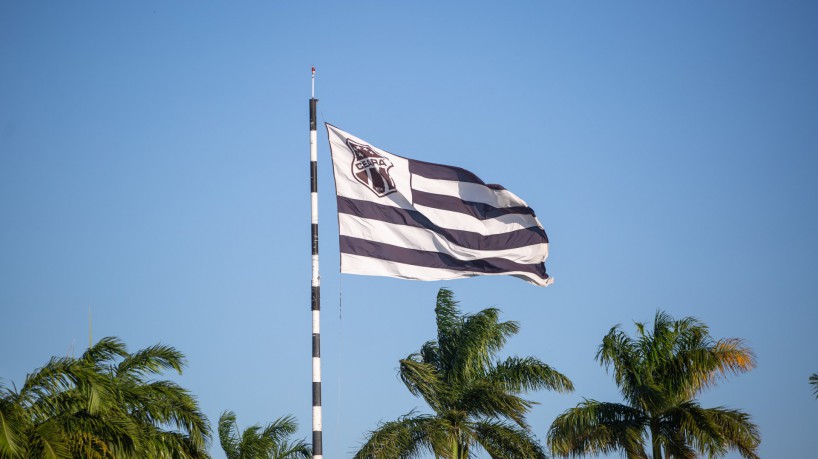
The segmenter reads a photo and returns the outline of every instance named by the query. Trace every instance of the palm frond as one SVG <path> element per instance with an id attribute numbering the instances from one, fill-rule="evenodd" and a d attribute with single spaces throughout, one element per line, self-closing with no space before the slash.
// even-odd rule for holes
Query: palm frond
<path id="1" fill-rule="evenodd" d="M 573 408 L 569 409 L 555 419 L 548 432 L 547 443 L 553 454 L 564 457 L 575 457 L 591 454 L 606 454 L 621 450 L 627 453 L 630 458 L 648 458 L 644 448 L 647 418 L 640 411 L 626 405 L 586 400 Z"/>
<path id="2" fill-rule="evenodd" d="M 73 412 L 68 412 L 49 419 L 48 423 L 58 426 L 59 430 L 64 433 L 67 445 L 74 452 L 81 456 L 129 457 L 143 450 L 147 445 L 140 427 L 126 416 L 108 414 L 104 417 L 91 414 L 85 411 Z"/>
<path id="3" fill-rule="evenodd" d="M 612 327 L 607 335 L 603 339 L 596 356 L 596 360 L 609 371 L 613 367 L 615 381 L 627 402 L 635 407 L 640 407 L 645 410 L 651 410 L 664 405 L 665 399 L 661 388 L 654 380 L 648 360 L 652 351 L 645 348 L 645 341 L 651 341 L 653 335 L 645 332 L 645 325 L 637 323 L 639 340 L 635 340 L 619 329 L 619 325 Z"/>
<path id="4" fill-rule="evenodd" d="M 273 459 L 308 459 L 312 457 L 312 447 L 303 440 L 291 441 L 293 442 L 288 441 L 281 443 L 281 445 L 277 447 L 273 453 Z"/>
<path id="5" fill-rule="evenodd" d="M 457 306 L 458 302 L 454 299 L 454 295 L 452 291 L 442 287 L 437 294 L 435 313 L 437 328 L 437 343 L 440 362 L 445 365 L 451 363 L 456 352 L 456 347 L 457 337 L 461 323 L 460 311 Z M 447 374 L 452 368 L 444 367 L 438 368 L 443 374 Z"/>
<path id="6" fill-rule="evenodd" d="M 88 349 L 80 356 L 79 360 L 93 365 L 100 368 L 120 358 L 124 358 L 128 355 L 126 346 L 121 340 L 115 337 L 104 337 Z"/>
<path id="7" fill-rule="evenodd" d="M 634 377 L 632 373 L 635 363 L 638 359 L 636 350 L 633 342 L 629 336 L 620 329 L 620 325 L 615 325 L 603 338 L 603 342 L 599 347 L 595 358 L 600 364 L 608 370 L 613 366 L 615 372 L 614 375 L 617 385 L 631 384 Z"/>
<path id="8" fill-rule="evenodd" d="M 200 445 L 194 443 L 189 436 L 179 432 L 169 432 L 163 431 L 157 433 L 154 439 L 148 447 L 144 450 L 148 457 L 156 458 L 179 459 L 210 459 L 208 452 Z"/>
<path id="9" fill-rule="evenodd" d="M 661 417 L 657 434 L 658 440 L 670 456 L 684 458 L 697 457 L 696 451 L 709 457 L 718 457 L 724 455 L 727 451 L 726 444 L 721 434 L 720 428 L 700 405 L 694 401 L 689 401 L 677 405 L 666 411 Z"/>
<path id="10" fill-rule="evenodd" d="M 444 386 L 435 367 L 428 363 L 420 362 L 417 353 L 399 361 L 399 376 L 408 389 L 413 395 L 422 397 L 433 409 L 437 409 L 443 406 L 443 396 Z"/>
<path id="11" fill-rule="evenodd" d="M 515 459 L 519 458 L 536 459 L 547 459 L 546 453 L 535 437 L 529 430 L 498 421 L 482 421 L 474 424 L 472 429 L 475 433 L 474 441 L 479 443 L 493 458 L 502 459 Z"/>
<path id="12" fill-rule="evenodd" d="M 69 457 L 69 447 L 65 441 L 65 437 L 63 432 L 56 423 L 46 422 L 36 426 L 32 435 L 29 439 L 29 449 L 27 457 L 40 457 L 44 459 L 60 459 Z"/>
<path id="13" fill-rule="evenodd" d="M 157 381 L 144 385 L 155 394 L 154 402 L 149 405 L 144 406 L 145 410 L 149 410 L 157 415 L 153 418 L 163 424 L 170 424 L 181 430 L 188 432 L 193 442 L 202 445 L 206 444 L 210 438 L 210 431 L 208 419 L 200 410 L 197 400 L 190 392 L 172 382 L 166 381 Z"/>
<path id="14" fill-rule="evenodd" d="M 525 416 L 533 405 L 532 402 L 503 389 L 502 384 L 481 380 L 471 382 L 459 391 L 456 408 L 469 413 L 474 417 L 509 418 L 522 427 L 527 427 Z"/>
<path id="15" fill-rule="evenodd" d="M 24 416 L 16 405 L 6 397 L 0 398 L 0 458 L 11 457 L 15 457 L 20 454 L 23 448 L 21 444 L 21 434 L 20 430 L 25 420 Z"/>
<path id="16" fill-rule="evenodd" d="M 285 459 L 307 458 L 312 457 L 311 449 L 303 440 L 291 441 L 289 437 L 297 431 L 297 423 L 294 417 L 289 415 L 278 418 L 264 427 L 257 424 L 249 427 L 241 431 L 236 422 L 236 415 L 231 411 L 224 411 L 218 420 L 218 433 L 221 446 L 228 459 L 258 458 Z"/>
<path id="17" fill-rule="evenodd" d="M 487 375 L 487 380 L 501 382 L 506 389 L 515 393 L 546 389 L 556 391 L 561 393 L 573 391 L 573 384 L 570 379 L 550 366 L 534 357 L 510 357 L 491 368 Z"/>
<path id="18" fill-rule="evenodd" d="M 431 365 L 440 372 L 444 371 L 440 366 L 441 361 L 440 350 L 436 341 L 430 340 L 423 345 L 418 353 L 421 362 Z"/>
<path id="19" fill-rule="evenodd" d="M 241 457 L 264 457 L 269 451 L 274 446 L 270 439 L 265 437 L 261 433 L 263 428 L 259 425 L 254 425 L 244 429 L 241 433 L 240 438 L 239 448 L 241 451 Z"/>
<path id="20" fill-rule="evenodd" d="M 77 370 L 85 370 L 86 367 L 81 367 L 75 364 L 75 359 L 52 357 L 46 365 L 37 369 L 32 373 L 27 375 L 23 384 L 17 394 L 17 398 L 16 402 L 24 406 L 29 405 L 38 399 L 45 398 L 54 393 L 58 393 L 73 387 L 75 381 L 81 379 L 81 375 L 77 374 Z M 86 375 L 92 373 L 87 370 Z"/>
<path id="21" fill-rule="evenodd" d="M 437 457 L 449 457 L 450 445 L 447 439 L 449 432 L 448 426 L 437 417 L 426 415 L 416 415 L 413 411 L 395 421 L 381 423 L 376 430 L 370 432 L 365 442 L 355 455 L 353 459 L 409 459 L 420 458 L 425 453 L 430 453 Z"/>
<path id="22" fill-rule="evenodd" d="M 239 445 L 239 429 L 236 423 L 236 416 L 234 412 L 230 411 L 224 411 L 219 418 L 217 430 L 220 444 L 228 459 L 238 459 L 240 454 Z"/>
<path id="23" fill-rule="evenodd" d="M 308 459 L 313 457 L 312 447 L 303 440 L 298 440 L 296 441 L 283 441 L 275 448 L 272 455 L 272 459 Z"/>
<path id="24" fill-rule="evenodd" d="M 160 374 L 164 370 L 174 370 L 180 375 L 186 363 L 184 355 L 173 347 L 161 344 L 157 344 L 128 355 L 118 364 L 116 372 L 119 377 L 128 375 L 142 380 L 143 376 Z"/>
<path id="25" fill-rule="evenodd" d="M 265 427 L 260 435 L 270 439 L 275 444 L 283 443 L 290 436 L 296 433 L 298 427 L 296 419 L 292 415 L 288 415 L 276 419 Z"/>
<path id="26" fill-rule="evenodd" d="M 499 318 L 500 310 L 493 308 L 488 308 L 474 314 L 464 316 L 462 327 L 458 335 L 457 350 L 453 357 L 451 373 L 444 376 L 444 380 L 453 383 L 457 381 L 466 380 L 483 375 L 492 364 L 497 353 L 505 344 L 508 338 L 519 331 L 519 326 L 515 321 L 500 322 Z"/>
<path id="27" fill-rule="evenodd" d="M 742 457 L 750 459 L 759 459 L 756 451 L 761 441 L 761 437 L 759 429 L 751 420 L 751 416 L 739 410 L 720 407 L 705 409 L 707 415 L 719 429 L 728 448 L 737 451 Z"/>
<path id="28" fill-rule="evenodd" d="M 706 339 L 685 340 L 672 358 L 667 359 L 667 372 L 678 376 L 678 380 L 674 381 L 674 390 L 682 396 L 690 399 L 703 390 L 712 387 L 729 376 L 747 372 L 754 368 L 756 364 L 756 357 L 752 350 L 740 338 L 728 338 L 713 342 L 708 335 Z"/>

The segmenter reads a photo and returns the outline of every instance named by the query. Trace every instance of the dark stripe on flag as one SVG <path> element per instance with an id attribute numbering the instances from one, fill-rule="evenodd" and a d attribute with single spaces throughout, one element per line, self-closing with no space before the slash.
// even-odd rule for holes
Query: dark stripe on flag
<path id="1" fill-rule="evenodd" d="M 442 165 L 415 160 L 408 160 L 409 166 L 409 172 L 430 179 L 456 181 L 473 183 L 482 185 L 495 190 L 504 190 L 505 188 L 500 185 L 492 184 L 487 184 L 474 174 L 467 170 L 458 167 Z"/>
<path id="2" fill-rule="evenodd" d="M 481 220 L 485 220 L 511 214 L 525 214 L 535 217 L 533 210 L 527 206 L 504 207 L 498 208 L 485 203 L 465 201 L 453 196 L 430 193 L 412 189 L 412 199 L 413 203 L 425 206 L 467 214 Z"/>
<path id="3" fill-rule="evenodd" d="M 467 248 L 477 250 L 503 250 L 529 246 L 549 242 L 545 233 L 540 227 L 531 227 L 500 234 L 484 235 L 474 232 L 449 229 L 439 227 L 418 211 L 380 205 L 370 202 L 338 196 L 337 200 L 338 212 L 360 217 L 401 225 L 426 229 L 435 232 L 454 244 Z"/>
<path id="4" fill-rule="evenodd" d="M 340 240 L 340 252 L 422 267 L 472 272 L 480 274 L 502 274 L 512 272 L 523 272 L 530 273 L 543 279 L 547 279 L 544 264 L 519 264 L 503 258 L 489 258 L 474 260 L 461 260 L 444 253 L 424 251 L 394 246 L 341 235 Z"/>

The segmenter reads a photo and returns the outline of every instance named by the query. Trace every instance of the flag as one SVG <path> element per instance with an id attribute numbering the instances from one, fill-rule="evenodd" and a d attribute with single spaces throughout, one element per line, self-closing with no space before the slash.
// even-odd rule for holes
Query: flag
<path id="1" fill-rule="evenodd" d="M 540 286 L 547 286 L 553 281 L 546 273 L 544 262 L 548 254 L 548 238 L 532 209 L 521 199 L 499 185 L 487 184 L 471 172 L 460 168 L 410 159 L 389 153 L 326 123 L 332 157 L 337 199 L 342 273 L 384 276 L 416 280 L 441 280 L 484 275 L 513 275 Z"/>

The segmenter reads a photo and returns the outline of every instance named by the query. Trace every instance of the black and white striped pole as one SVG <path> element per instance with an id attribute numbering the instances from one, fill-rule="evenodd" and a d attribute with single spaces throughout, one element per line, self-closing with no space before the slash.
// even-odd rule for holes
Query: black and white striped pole
<path id="1" fill-rule="evenodd" d="M 314 459 L 322 459 L 322 421 L 321 388 L 320 341 L 320 285 L 318 243 L 318 206 L 317 183 L 317 130 L 316 114 L 318 101 L 315 97 L 315 68 L 312 67 L 312 89 L 310 103 L 310 150 L 311 212 L 312 273 L 311 288 L 312 338 L 312 443 Z"/>

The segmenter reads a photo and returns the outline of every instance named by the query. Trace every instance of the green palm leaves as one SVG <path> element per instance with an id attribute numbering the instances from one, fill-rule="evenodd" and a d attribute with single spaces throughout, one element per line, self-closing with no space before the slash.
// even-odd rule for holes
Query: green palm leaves
<path id="1" fill-rule="evenodd" d="M 712 339 L 707 326 L 691 316 L 678 320 L 660 310 L 651 324 L 637 323 L 633 337 L 615 326 L 604 336 L 595 359 L 611 373 L 622 394 L 623 404 L 585 400 L 557 417 L 548 432 L 547 443 L 553 453 L 563 457 L 620 452 L 631 458 L 671 458 L 720 457 L 733 450 L 746 458 L 758 458 L 759 430 L 744 411 L 722 407 L 704 408 L 695 398 L 728 377 L 750 371 L 755 365 L 755 355 L 740 338 Z M 206 459 L 211 429 L 194 396 L 175 382 L 156 378 L 169 371 L 181 374 L 186 358 L 174 348 L 159 344 L 132 353 L 116 338 L 104 338 L 79 357 L 53 358 L 29 375 L 20 387 L 0 385 L 0 459 L 137 459 Z M 520 330 L 517 322 L 500 320 L 500 311 L 491 307 L 473 314 L 462 314 L 450 290 L 440 289 L 435 308 L 437 336 L 399 362 L 399 376 L 409 392 L 427 402 L 432 414 L 411 412 L 370 432 L 355 459 L 407 459 L 433 456 L 438 459 L 469 459 L 482 450 L 494 459 L 545 458 L 545 452 L 525 421 L 534 403 L 523 396 L 526 392 L 542 390 L 573 391 L 571 380 L 535 357 L 497 357 L 509 338 Z M 240 431 L 234 412 L 224 411 L 218 422 L 219 441 L 228 459 L 311 459 L 311 448 L 302 440 L 291 440 L 298 428 L 294 417 L 284 416 L 265 426 L 255 425 Z M 812 374 L 808 381 L 818 396 L 818 374 Z"/>
<path id="2" fill-rule="evenodd" d="M 552 425 L 548 434 L 548 444 L 555 453 L 562 456 L 574 456 L 620 451 L 634 458 L 647 458 L 646 444 L 650 443 L 653 459 L 660 459 L 663 453 L 666 457 L 694 458 L 699 454 L 717 458 L 735 449 L 744 457 L 757 458 L 756 450 L 760 442 L 760 434 L 748 415 L 740 411 L 722 407 L 703 408 L 693 399 L 703 390 L 732 375 L 748 371 L 755 366 L 755 356 L 742 340 L 733 338 L 713 341 L 706 325 L 691 317 L 678 320 L 661 311 L 656 314 L 652 330 L 642 323 L 636 323 L 636 338 L 629 337 L 616 326 L 605 336 L 597 354 L 597 360 L 608 369 L 613 369 L 613 375 L 626 403 L 620 404 L 587 400 L 559 416 Z"/>
<path id="3" fill-rule="evenodd" d="M 545 454 L 526 424 L 525 417 L 533 403 L 519 395 L 524 392 L 545 389 L 563 392 L 574 390 L 570 379 L 534 357 L 512 357 L 497 362 L 496 356 L 510 337 L 519 331 L 517 322 L 500 322 L 498 309 L 489 308 L 472 315 L 461 315 L 451 290 L 441 289 L 438 294 L 436 307 L 437 339 L 424 344 L 418 352 L 400 360 L 399 375 L 411 394 L 423 398 L 435 414 L 421 415 L 412 412 L 395 421 L 383 423 L 371 433 L 357 454 L 355 459 L 384 458 L 390 459 L 419 457 L 426 452 L 439 458 L 460 459 L 472 457 L 471 450 L 482 448 L 495 458 L 544 458 Z"/>
<path id="4" fill-rule="evenodd" d="M 52 358 L 45 366 L 28 375 L 20 389 L 0 387 L 0 458 L 132 458 L 143 457 L 185 459 L 206 458 L 210 432 L 206 417 L 199 410 L 197 401 L 189 392 L 173 382 L 151 379 L 166 370 L 174 370 L 180 374 L 185 363 L 183 355 L 170 346 L 158 345 L 130 354 L 122 342 L 115 338 L 104 338 L 78 358 Z"/>
<path id="5" fill-rule="evenodd" d="M 277 419 L 263 428 L 258 425 L 251 426 L 241 432 L 238 427 L 235 414 L 231 411 L 226 411 L 219 417 L 218 432 L 221 445 L 228 459 L 296 459 L 312 457 L 311 449 L 303 440 L 293 441 L 288 438 L 297 431 L 297 424 L 293 416 L 286 416 Z"/>

